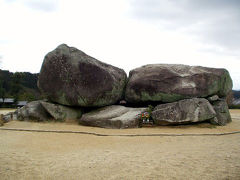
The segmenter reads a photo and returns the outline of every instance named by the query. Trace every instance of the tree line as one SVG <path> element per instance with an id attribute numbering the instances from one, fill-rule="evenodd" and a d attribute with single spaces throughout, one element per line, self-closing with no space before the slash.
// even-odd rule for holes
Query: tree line
<path id="1" fill-rule="evenodd" d="M 4 102 L 4 99 L 9 98 L 13 98 L 15 102 L 23 100 L 24 101 L 30 101 L 37 100 L 42 98 L 39 91 L 37 86 L 38 74 L 34 74 L 27 72 L 17 72 L 13 73 L 6 70 L 0 70 L 0 97 Z"/>

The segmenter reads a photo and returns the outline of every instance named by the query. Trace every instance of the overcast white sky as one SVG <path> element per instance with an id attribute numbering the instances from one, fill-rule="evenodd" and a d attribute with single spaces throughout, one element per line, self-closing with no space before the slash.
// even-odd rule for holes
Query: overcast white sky
<path id="1" fill-rule="evenodd" d="M 76 47 L 91 56 L 102 61 L 124 69 L 127 73 L 132 69 L 146 64 L 161 63 L 171 63 L 206 66 L 213 67 L 226 68 L 230 73 L 234 83 L 234 89 L 240 89 L 240 0 L 0 0 L 0 68 L 9 70 L 14 72 L 19 71 L 39 72 L 45 55 L 63 43 Z"/>

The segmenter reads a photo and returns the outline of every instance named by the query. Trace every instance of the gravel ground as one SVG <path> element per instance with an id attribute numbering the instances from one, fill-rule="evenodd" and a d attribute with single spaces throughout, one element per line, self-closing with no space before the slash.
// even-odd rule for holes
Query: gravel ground
<path id="1" fill-rule="evenodd" d="M 107 179 L 202 179 L 240 179 L 240 134 L 227 135 L 221 136 L 184 136 L 180 137 L 172 136 L 142 136 L 132 137 L 110 136 L 99 136 L 79 134 L 49 133 L 51 132 L 32 132 L 0 130 L 0 179 Z M 206 123 L 196 125 L 178 126 L 161 127 L 119 130 L 106 129 L 80 126 L 76 124 L 56 123 L 40 123 L 13 121 L 4 125 L 4 128 L 13 128 L 43 130 L 67 130 L 98 133 L 112 135 L 137 134 L 156 134 L 160 133 L 177 134 L 184 134 L 219 133 L 235 131 L 240 131 L 240 110 L 230 110 L 234 121 L 226 126 L 220 127 L 213 126 Z"/>

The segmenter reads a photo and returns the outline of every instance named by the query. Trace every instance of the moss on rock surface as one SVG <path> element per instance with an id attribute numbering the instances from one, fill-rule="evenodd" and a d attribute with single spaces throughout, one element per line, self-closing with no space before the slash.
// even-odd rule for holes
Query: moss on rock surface
<path id="1" fill-rule="evenodd" d="M 43 102 L 42 100 L 41 104 L 48 113 L 56 120 L 61 121 L 65 121 L 70 119 L 71 120 L 76 120 L 80 118 L 81 118 L 83 111 L 81 108 L 77 108 L 64 106 L 63 105 L 55 104 L 47 102 Z"/>
<path id="2" fill-rule="evenodd" d="M 131 103 L 148 102 L 173 102 L 178 100 L 191 98 L 198 97 L 207 97 L 213 95 L 217 95 L 220 97 L 226 96 L 230 92 L 232 88 L 232 81 L 228 71 L 225 69 L 210 68 L 197 66 L 178 65 L 168 64 L 155 64 L 153 65 L 148 65 L 137 68 L 131 71 L 130 72 L 125 95 L 126 100 Z"/>
<path id="3" fill-rule="evenodd" d="M 89 56 L 83 52 L 73 47 L 70 47 L 63 43 L 54 50 L 46 55 L 40 72 L 38 84 L 39 88 L 43 94 L 46 94 L 49 100 L 49 101 L 58 103 L 64 105 L 74 106 L 91 107 L 99 107 L 113 104 L 120 100 L 123 96 L 123 92 L 125 85 L 127 77 L 126 73 L 121 69 L 102 62 L 96 59 Z"/>

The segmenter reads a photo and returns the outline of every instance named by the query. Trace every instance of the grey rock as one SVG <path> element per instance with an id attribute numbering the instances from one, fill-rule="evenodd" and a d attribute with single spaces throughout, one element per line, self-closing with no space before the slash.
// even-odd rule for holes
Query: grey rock
<path id="1" fill-rule="evenodd" d="M 3 114 L 2 120 L 5 124 L 6 123 L 12 120 L 13 118 L 13 113 L 11 112 L 9 113 L 8 113 L 4 115 Z"/>
<path id="2" fill-rule="evenodd" d="M 83 52 L 73 47 L 69 47 L 65 44 L 62 44 L 54 50 L 46 55 L 43 62 L 39 77 L 38 86 L 42 93 L 46 95 L 49 101 L 64 105 L 72 106 L 91 107 L 100 107 L 108 105 L 114 104 L 120 100 L 123 96 L 123 91 L 126 83 L 127 75 L 123 70 L 108 64 L 106 64 L 94 58 L 89 56 Z"/>
<path id="3" fill-rule="evenodd" d="M 121 129 L 124 128 L 136 128 L 139 126 L 139 122 L 138 115 L 143 112 L 146 111 L 146 108 L 132 108 L 126 107 L 119 105 L 113 105 L 111 106 L 107 106 L 90 112 L 85 114 L 84 113 L 82 117 L 79 121 L 79 123 L 83 125 L 100 127 L 107 128 Z"/>
<path id="4" fill-rule="evenodd" d="M 126 87 L 125 98 L 128 102 L 132 103 L 147 102 L 174 102 L 183 99 L 198 97 L 206 97 L 214 95 L 218 95 L 220 97 L 226 96 L 230 92 L 232 88 L 232 81 L 228 71 L 225 69 L 208 68 L 206 67 L 194 66 L 167 64 L 154 64 L 140 67 L 130 71 L 129 76 L 128 82 Z"/>
<path id="5" fill-rule="evenodd" d="M 46 111 L 56 120 L 61 121 L 77 120 L 77 119 L 81 118 L 83 112 L 81 108 L 72 107 L 62 106 L 64 105 L 55 104 L 47 102 L 42 101 L 41 104 Z"/>
<path id="6" fill-rule="evenodd" d="M 20 120 L 28 120 L 39 121 L 43 121 L 51 119 L 51 117 L 43 107 L 41 104 L 41 101 L 33 101 L 31 102 L 19 109 L 15 111 L 12 115 L 12 118 L 18 118 L 16 119 Z M 15 115 L 15 117 L 13 115 L 14 113 Z"/>
<path id="7" fill-rule="evenodd" d="M 213 102 L 219 100 L 219 96 L 218 95 L 214 95 L 210 97 L 209 96 L 208 101 Z"/>
<path id="8" fill-rule="evenodd" d="M 162 104 L 159 105 L 155 107 L 152 113 L 152 117 L 154 121 L 155 124 L 160 125 L 182 124 L 183 124 L 195 122 L 199 122 L 211 119 L 215 117 L 216 113 L 211 105 L 206 99 L 202 98 L 192 98 L 194 99 L 189 99 L 181 100 L 177 102 Z"/>
<path id="9" fill-rule="evenodd" d="M 213 124 L 222 126 L 227 124 L 228 123 L 232 121 L 230 113 L 228 107 L 227 103 L 225 99 L 220 99 L 220 100 L 212 102 L 212 105 L 217 115 L 216 118 L 210 120 L 211 123 Z"/>
<path id="10" fill-rule="evenodd" d="M 12 120 L 33 121 L 48 121 L 52 120 L 69 122 L 76 121 L 81 117 L 83 111 L 82 108 L 76 107 L 68 107 L 43 101 L 33 101 L 22 107 L 23 108 L 18 109 L 14 112 L 9 113 L 3 116 L 3 118 L 4 122 L 8 122 Z"/>

